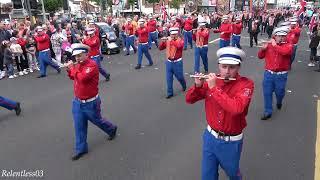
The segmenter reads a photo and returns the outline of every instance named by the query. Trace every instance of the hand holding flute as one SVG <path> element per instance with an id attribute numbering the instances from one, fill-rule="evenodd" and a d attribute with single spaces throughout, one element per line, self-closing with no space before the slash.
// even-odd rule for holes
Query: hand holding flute
<path id="1" fill-rule="evenodd" d="M 190 75 L 191 78 L 206 79 L 210 78 L 209 77 L 209 75 L 197 74 L 193 75 Z M 219 76 L 215 77 L 218 79 L 227 80 L 237 80 L 234 78 L 229 78 L 231 77 L 227 78 L 229 77 L 224 78 Z"/>

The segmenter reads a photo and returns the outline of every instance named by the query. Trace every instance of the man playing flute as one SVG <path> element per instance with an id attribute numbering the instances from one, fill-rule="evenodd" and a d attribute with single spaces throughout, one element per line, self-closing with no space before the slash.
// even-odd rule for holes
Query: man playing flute
<path id="1" fill-rule="evenodd" d="M 231 180 L 241 180 L 241 174 L 239 169 L 241 152 L 243 143 L 243 130 L 246 126 L 246 117 L 254 88 L 254 84 L 253 81 L 239 74 L 240 66 L 246 54 L 240 49 L 233 47 L 226 47 L 218 50 L 217 53 L 219 66 L 218 64 L 220 76 L 226 79 L 231 78 L 235 78 L 236 80 L 229 81 L 231 80 L 218 79 L 216 73 L 210 73 L 208 78 L 205 80 L 201 78 L 195 78 L 195 84 L 187 91 L 186 98 L 186 103 L 191 104 L 204 99 L 205 103 L 206 119 L 208 124 L 204 132 L 203 137 L 202 166 L 202 180 L 218 180 L 218 171 L 219 165 L 222 167 Z"/>

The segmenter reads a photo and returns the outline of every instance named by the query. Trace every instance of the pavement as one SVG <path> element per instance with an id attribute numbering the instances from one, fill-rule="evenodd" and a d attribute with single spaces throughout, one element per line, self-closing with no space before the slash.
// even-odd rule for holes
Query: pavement
<path id="1" fill-rule="evenodd" d="M 89 154 L 74 163 L 70 159 L 73 152 L 74 138 L 73 121 L 71 111 L 71 103 L 73 96 L 73 87 L 65 72 L 59 75 L 49 66 L 47 78 L 37 79 L 38 72 L 14 79 L 5 79 L 0 81 L 0 88 L 1 96 L 9 97 L 21 102 L 23 110 L 21 116 L 17 117 L 14 113 L 4 109 L 0 110 L 0 179 L 10 179 L 1 175 L 5 171 L 29 171 L 42 170 L 44 175 L 41 179 L 55 180 L 59 179 L 68 180 L 191 180 L 200 179 L 202 141 L 202 134 L 206 126 L 204 103 L 200 102 L 193 105 L 185 104 L 185 95 L 176 79 L 174 83 L 175 96 L 169 100 L 165 99 L 166 95 L 165 66 L 165 51 L 160 52 L 153 46 L 151 53 L 155 64 L 151 67 L 144 67 L 139 70 L 133 69 L 137 62 L 137 55 L 123 56 L 124 52 L 117 55 L 106 56 L 102 64 L 111 74 L 111 82 L 105 82 L 101 77 L 99 86 L 102 103 L 101 107 L 103 116 L 119 126 L 117 138 L 113 141 L 107 141 L 107 135 L 89 122 L 88 134 Z M 258 47 L 249 48 L 249 34 L 244 30 L 241 37 L 241 43 L 247 56 L 241 68 L 241 74 L 254 80 L 255 84 L 254 96 L 252 100 L 247 118 L 248 125 L 244 131 L 245 135 L 241 163 L 241 171 L 245 180 L 311 180 L 315 178 L 315 166 L 317 127 L 317 104 L 320 94 L 319 73 L 312 71 L 316 68 L 307 67 L 309 56 L 308 39 L 305 30 L 301 36 L 297 54 L 292 70 L 289 75 L 286 93 L 282 110 L 275 110 L 272 119 L 267 121 L 261 121 L 260 117 L 263 112 L 263 104 L 262 85 L 264 62 L 257 58 Z M 188 86 L 193 86 L 193 80 L 187 75 L 192 72 L 194 51 L 189 49 L 183 53 L 185 76 Z M 216 55 L 218 41 L 214 41 L 209 47 L 209 70 L 215 73 L 217 68 Z M 217 39 L 218 35 L 211 34 L 211 41 Z M 227 179 L 222 170 L 220 179 Z M 259 39 L 265 39 L 266 35 L 259 35 Z M 146 65 L 147 61 L 145 57 L 142 62 Z"/>

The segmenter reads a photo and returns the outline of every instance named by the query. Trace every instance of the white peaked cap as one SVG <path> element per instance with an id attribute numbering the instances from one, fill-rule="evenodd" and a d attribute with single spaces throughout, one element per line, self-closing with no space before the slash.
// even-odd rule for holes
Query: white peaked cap
<path id="1" fill-rule="evenodd" d="M 286 36 L 287 35 L 289 30 L 290 30 L 290 27 L 288 26 L 283 26 L 278 28 L 277 28 L 273 31 L 273 35 L 280 36 Z"/>
<path id="2" fill-rule="evenodd" d="M 279 27 L 286 26 L 290 25 L 291 23 L 287 21 L 285 22 L 280 23 Z"/>
<path id="3" fill-rule="evenodd" d="M 88 34 L 93 34 L 95 32 L 95 28 L 86 28 L 87 35 Z"/>
<path id="4" fill-rule="evenodd" d="M 72 56 L 73 56 L 83 53 L 88 53 L 88 52 L 90 48 L 90 47 L 84 44 L 80 43 L 76 43 L 71 45 L 72 52 Z"/>
<path id="5" fill-rule="evenodd" d="M 233 64 L 231 65 L 241 64 L 242 60 L 244 59 L 246 55 L 244 51 L 238 48 L 229 46 L 231 47 L 227 47 L 221 48 L 217 51 L 218 61 L 219 64 Z"/>
<path id="6" fill-rule="evenodd" d="M 200 21 L 199 23 L 198 21 L 199 26 L 205 26 L 206 24 L 206 22 L 204 21 Z"/>
<path id="7" fill-rule="evenodd" d="M 179 28 L 177 27 L 171 27 L 169 30 L 170 34 L 178 34 L 179 30 Z"/>
<path id="8" fill-rule="evenodd" d="M 138 20 L 138 23 L 141 24 L 145 23 L 145 19 L 142 19 L 142 18 Z"/>

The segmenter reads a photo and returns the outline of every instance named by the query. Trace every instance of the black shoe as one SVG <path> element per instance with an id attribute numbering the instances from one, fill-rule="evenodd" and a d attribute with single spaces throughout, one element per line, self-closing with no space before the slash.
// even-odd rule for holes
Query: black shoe
<path id="1" fill-rule="evenodd" d="M 276 105 L 278 110 L 281 110 L 282 106 L 282 104 L 278 104 Z"/>
<path id="2" fill-rule="evenodd" d="M 191 48 L 192 49 L 193 49 L 192 45 Z"/>
<path id="3" fill-rule="evenodd" d="M 115 128 L 112 134 L 112 135 L 109 136 L 108 140 L 110 141 L 114 139 L 116 137 L 117 133 L 117 126 L 115 126 Z"/>
<path id="4" fill-rule="evenodd" d="M 73 155 L 71 159 L 73 160 L 71 161 L 75 161 L 79 159 L 83 156 L 89 152 L 83 152 L 78 154 Z"/>
<path id="5" fill-rule="evenodd" d="M 136 65 L 135 69 L 140 69 L 141 67 L 141 65 Z"/>
<path id="6" fill-rule="evenodd" d="M 150 50 L 153 48 L 149 47 L 149 51 Z"/>
<path id="7" fill-rule="evenodd" d="M 171 99 L 169 98 L 173 97 L 173 95 L 169 95 L 165 98 L 167 99 Z"/>
<path id="8" fill-rule="evenodd" d="M 153 65 L 153 61 L 152 63 L 149 63 L 148 66 L 152 66 Z"/>
<path id="9" fill-rule="evenodd" d="M 208 75 L 208 71 L 205 71 L 204 74 L 207 75 Z"/>
<path id="10" fill-rule="evenodd" d="M 128 53 L 123 56 L 129 56 L 131 54 Z"/>
<path id="11" fill-rule="evenodd" d="M 316 72 L 320 72 L 320 69 L 316 69 L 318 70 L 313 70 Z"/>
<path id="12" fill-rule="evenodd" d="M 262 120 L 267 120 L 271 118 L 273 116 L 271 114 L 267 115 L 266 114 L 262 116 L 261 119 Z"/>
<path id="13" fill-rule="evenodd" d="M 185 50 L 187 50 L 187 48 L 182 49 Z"/>
<path id="14" fill-rule="evenodd" d="M 47 76 L 45 75 L 41 75 L 36 78 L 43 78 Z"/>
<path id="15" fill-rule="evenodd" d="M 61 73 L 61 69 L 59 68 L 57 71 L 58 75 L 59 74 Z"/>
<path id="16" fill-rule="evenodd" d="M 21 112 L 21 109 L 20 104 L 18 101 L 16 108 L 14 109 L 16 113 L 17 116 L 19 116 Z"/>
<path id="17" fill-rule="evenodd" d="M 107 82 L 108 81 L 110 80 L 110 74 L 106 74 L 108 75 L 105 77 Z"/>
<path id="18" fill-rule="evenodd" d="M 186 91 L 186 87 L 183 87 L 182 91 L 184 91 L 182 92 Z"/>

